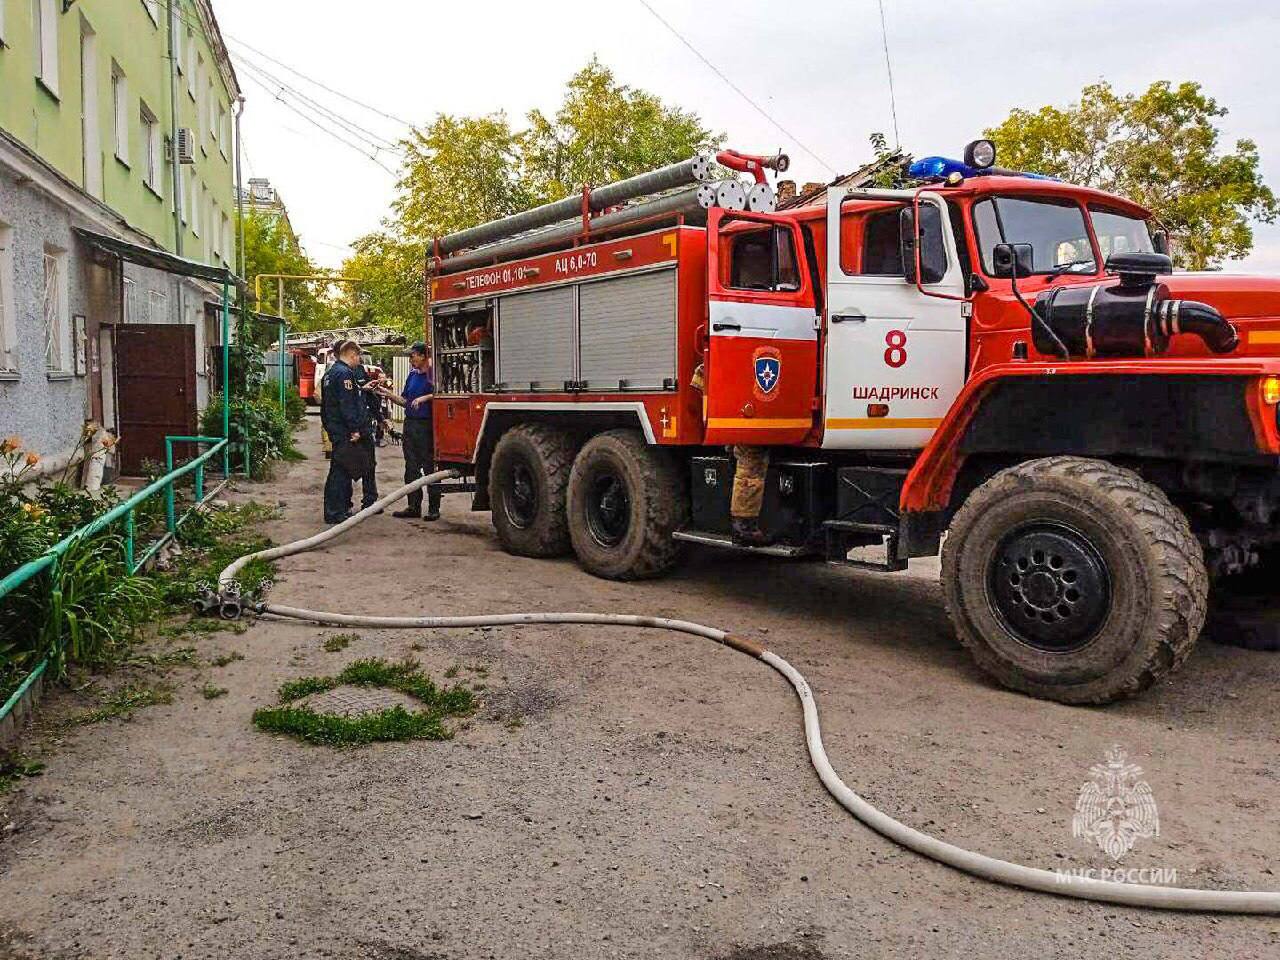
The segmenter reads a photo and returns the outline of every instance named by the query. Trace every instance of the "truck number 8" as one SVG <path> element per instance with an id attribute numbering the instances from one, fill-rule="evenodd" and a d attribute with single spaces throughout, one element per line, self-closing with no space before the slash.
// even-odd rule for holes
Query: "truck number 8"
<path id="1" fill-rule="evenodd" d="M 900 330 L 891 330 L 886 335 L 885 340 L 887 348 L 884 354 L 884 360 L 887 365 L 895 369 L 903 366 L 907 360 L 906 344 L 907 336 L 905 332 Z"/>

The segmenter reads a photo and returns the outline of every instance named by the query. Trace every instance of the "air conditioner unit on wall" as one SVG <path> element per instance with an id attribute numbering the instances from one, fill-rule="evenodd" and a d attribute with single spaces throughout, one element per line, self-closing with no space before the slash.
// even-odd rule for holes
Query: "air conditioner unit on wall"
<path id="1" fill-rule="evenodd" d="M 189 128 L 179 128 L 177 132 L 177 152 L 179 164 L 193 164 L 195 141 L 193 131 Z"/>

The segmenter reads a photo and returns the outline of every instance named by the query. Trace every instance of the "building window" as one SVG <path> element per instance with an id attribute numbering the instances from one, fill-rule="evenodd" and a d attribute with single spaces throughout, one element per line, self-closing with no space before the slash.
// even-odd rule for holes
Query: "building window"
<path id="1" fill-rule="evenodd" d="M 154 24 L 158 27 L 159 23 L 159 0 L 142 0 L 143 5 Z"/>
<path id="2" fill-rule="evenodd" d="M 36 77 L 45 88 L 55 96 L 59 95 L 58 77 L 59 73 L 58 50 L 59 0 L 33 0 L 34 28 L 34 37 L 37 54 L 36 65 L 37 69 Z"/>
<path id="3" fill-rule="evenodd" d="M 216 140 L 217 136 L 216 121 L 214 106 L 214 85 L 212 75 L 210 75 L 207 82 L 206 89 L 205 115 L 207 126 L 207 133 L 212 139 Z M 202 143 L 206 142 L 206 138 L 202 133 Z"/>
<path id="4" fill-rule="evenodd" d="M 129 161 L 129 126 L 132 113 L 129 108 L 128 81 L 118 64 L 112 61 L 112 87 L 114 119 L 114 148 L 116 158 L 128 167 Z"/>
<path id="5" fill-rule="evenodd" d="M 200 225 L 200 217 L 201 187 L 193 180 L 191 183 L 191 225 L 193 234 L 198 238 L 201 236 Z"/>
<path id="6" fill-rule="evenodd" d="M 156 290 L 151 290 L 148 294 L 148 322 L 152 324 L 168 323 L 168 298 L 166 293 Z"/>
<path id="7" fill-rule="evenodd" d="M 220 149 L 224 158 L 228 155 L 228 146 L 226 132 L 227 111 L 223 105 L 219 103 L 217 111 L 217 124 L 215 130 L 215 138 L 219 144 Z"/>
<path id="8" fill-rule="evenodd" d="M 185 225 L 189 223 L 189 182 L 187 177 L 181 171 L 179 167 L 180 173 L 178 206 L 180 209 L 181 222 Z"/>
<path id="9" fill-rule="evenodd" d="M 187 88 L 189 96 L 194 100 L 195 96 L 198 59 L 195 35 L 189 26 L 187 32 Z"/>
<path id="10" fill-rule="evenodd" d="M 209 232 L 210 232 L 210 247 L 212 255 L 210 262 L 217 259 L 221 251 L 221 227 L 218 208 L 216 203 L 211 200 L 210 207 Z"/>
<path id="11" fill-rule="evenodd" d="M 8 226 L 0 222 L 0 372 L 17 373 L 16 309 L 14 295 L 14 258 L 13 253 L 14 231 Z"/>
<path id="12" fill-rule="evenodd" d="M 229 266 L 233 257 L 234 251 L 231 229 L 231 222 L 228 216 L 224 214 L 222 220 L 223 240 L 222 244 L 223 260 L 224 265 Z"/>
<path id="13" fill-rule="evenodd" d="M 205 74 L 206 70 L 202 56 L 197 55 L 196 81 L 196 89 L 191 93 L 196 102 L 197 119 L 196 124 L 200 143 L 203 148 L 206 136 L 205 110 L 206 102 L 203 92 L 205 87 Z"/>
<path id="14" fill-rule="evenodd" d="M 158 119 L 144 102 L 140 102 L 140 117 L 145 157 L 144 174 L 144 182 L 157 196 L 161 196 L 161 134 Z"/>
<path id="15" fill-rule="evenodd" d="M 52 373 L 70 373 L 71 350 L 68 311 L 68 299 L 67 255 L 65 250 L 46 247 L 44 253 L 44 277 L 43 312 L 46 346 L 45 353 L 47 370 Z"/>
<path id="16" fill-rule="evenodd" d="M 169 27 L 170 33 L 173 38 L 175 67 L 180 75 L 185 74 L 184 48 L 183 35 L 179 28 L 181 17 L 180 5 L 178 0 L 169 0 L 168 5 L 170 22 Z"/>
<path id="17" fill-rule="evenodd" d="M 137 316 L 136 293 L 136 284 L 134 280 L 128 277 L 123 277 L 123 299 L 122 310 L 124 323 L 130 323 L 135 321 Z"/>
<path id="18" fill-rule="evenodd" d="M 0 0 L 0 47 L 5 46 L 5 4 L 4 0 Z"/>

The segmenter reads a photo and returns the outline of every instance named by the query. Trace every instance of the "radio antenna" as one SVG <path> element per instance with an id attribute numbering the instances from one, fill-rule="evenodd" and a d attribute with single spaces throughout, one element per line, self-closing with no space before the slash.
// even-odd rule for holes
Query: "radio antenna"
<path id="1" fill-rule="evenodd" d="M 884 8 L 884 0 L 878 0 L 881 26 L 883 47 L 887 74 L 894 136 L 895 150 L 900 150 L 901 146 L 900 141 L 893 73 L 889 49 Z"/>

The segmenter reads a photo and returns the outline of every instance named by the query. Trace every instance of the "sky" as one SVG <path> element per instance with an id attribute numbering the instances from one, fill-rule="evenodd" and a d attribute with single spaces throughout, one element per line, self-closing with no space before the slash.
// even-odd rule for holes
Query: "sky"
<path id="1" fill-rule="evenodd" d="M 245 176 L 267 177 L 280 192 L 309 255 L 326 268 L 339 266 L 352 239 L 378 228 L 395 194 L 396 156 L 387 146 L 408 130 L 402 123 L 427 124 L 437 113 L 476 114 L 504 111 L 517 126 L 530 109 L 555 110 L 567 79 L 595 55 L 624 83 L 651 91 L 670 103 L 694 111 L 734 149 L 764 153 L 781 148 L 792 157 L 791 179 L 817 182 L 870 160 L 869 133 L 880 131 L 895 142 L 878 0 L 747 0 L 711 5 L 683 0 L 647 0 L 648 4 L 724 76 L 718 75 L 638 0 L 469 0 L 269 0 L 212 0 L 246 95 L 243 129 Z M 964 144 L 1003 119 L 1011 108 L 1069 104 L 1085 84 L 1105 79 L 1120 91 L 1140 91 L 1156 80 L 1194 80 L 1231 112 L 1220 122 L 1225 146 L 1244 136 L 1258 143 L 1265 180 L 1280 192 L 1280 114 L 1274 98 L 1280 83 L 1280 17 L 1271 0 L 1145 0 L 1121 5 L 1113 0 L 938 2 L 883 0 L 901 146 L 917 155 L 959 155 Z M 1280 225 L 1256 227 L 1254 254 L 1229 269 L 1280 274 Z M 360 129 L 309 119 L 277 96 L 280 80 Z M 359 102 L 363 107 L 317 87 L 280 64 Z"/>

